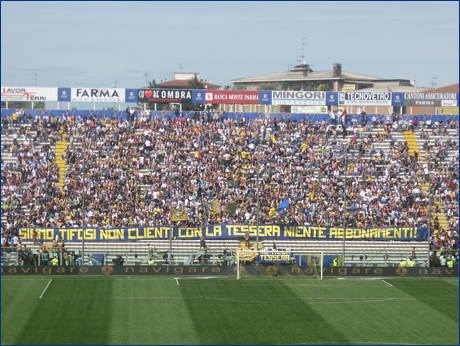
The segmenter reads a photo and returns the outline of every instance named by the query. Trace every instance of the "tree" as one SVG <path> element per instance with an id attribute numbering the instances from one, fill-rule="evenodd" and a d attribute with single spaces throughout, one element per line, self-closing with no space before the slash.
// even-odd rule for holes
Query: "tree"
<path id="1" fill-rule="evenodd" d="M 327 90 L 327 88 L 325 84 L 323 83 L 321 83 L 317 88 L 318 91 L 323 91 Z"/>
<path id="2" fill-rule="evenodd" d="M 290 83 L 286 81 L 282 83 L 281 86 L 281 90 L 288 90 L 290 86 Z"/>
<path id="3" fill-rule="evenodd" d="M 148 81 L 148 83 L 147 88 L 152 89 L 153 89 L 157 88 L 157 84 L 155 80 L 156 79 L 152 79 L 152 81 Z"/>
<path id="4" fill-rule="evenodd" d="M 11 109 L 32 109 L 32 103 L 31 101 L 8 101 L 8 108 Z M 43 101 L 33 101 L 34 106 L 33 108 L 36 109 L 45 109 L 45 102 Z M 2 108 L 6 108 L 6 102 L 2 100 L 1 105 Z"/>
<path id="5" fill-rule="evenodd" d="M 204 84 L 199 81 L 197 74 L 194 74 L 194 76 L 188 80 L 188 82 L 186 88 L 189 89 L 195 89 L 200 90 L 205 89 L 205 88 Z"/>
<path id="6" fill-rule="evenodd" d="M 259 86 L 259 90 L 276 90 L 276 87 L 272 84 L 262 84 Z"/>
<path id="7" fill-rule="evenodd" d="M 199 81 L 197 74 L 194 74 L 194 76 L 188 80 L 187 84 L 185 88 L 188 89 L 202 90 L 206 89 L 204 84 Z M 205 105 L 203 104 L 183 103 L 182 104 L 182 110 L 185 111 L 201 111 L 205 109 Z"/>

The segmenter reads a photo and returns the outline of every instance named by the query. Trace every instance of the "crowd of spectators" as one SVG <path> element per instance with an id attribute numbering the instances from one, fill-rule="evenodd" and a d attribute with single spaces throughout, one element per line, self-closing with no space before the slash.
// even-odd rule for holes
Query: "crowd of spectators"
<path id="1" fill-rule="evenodd" d="M 171 210 L 185 210 L 186 220 L 172 221 L 174 225 L 200 227 L 221 223 L 248 224 L 286 224 L 342 227 L 345 219 L 346 227 L 428 226 L 428 213 L 438 212 L 441 204 L 449 219 L 449 230 L 441 229 L 436 218 L 430 219 L 434 246 L 447 247 L 446 237 L 456 245 L 458 224 L 458 154 L 447 156 L 448 150 L 458 149 L 458 142 L 440 136 L 433 145 L 428 142 L 429 137 L 444 133 L 449 128 L 458 130 L 458 122 L 428 124 L 414 119 L 404 121 L 391 115 L 380 121 L 368 120 L 365 114 L 327 121 L 288 121 L 263 117 L 252 120 L 241 116 L 233 120 L 222 113 L 197 112 L 187 117 L 181 115 L 150 118 L 142 114 L 126 120 L 104 116 L 24 117 L 14 122 L 6 116 L 2 120 L 2 133 L 5 138 L 13 138 L 13 145 L 2 147 L 2 155 L 17 155 L 17 163 L 2 164 L 2 212 L 7 215 L 7 223 L 3 225 L 3 232 L 11 233 L 20 226 L 72 227 L 79 226 L 107 228 L 171 224 Z M 424 143 L 422 152 L 411 152 L 406 141 L 395 141 L 392 131 L 418 130 Z M 59 174 L 52 145 L 59 140 L 64 140 L 69 144 L 62 156 L 67 165 L 62 190 L 57 185 Z M 431 182 L 431 194 L 423 193 L 422 182 Z M 290 206 L 279 213 L 275 209 L 286 199 Z M 378 143 L 388 142 L 387 150 L 379 149 Z M 344 208 L 354 212 L 345 213 Z"/>

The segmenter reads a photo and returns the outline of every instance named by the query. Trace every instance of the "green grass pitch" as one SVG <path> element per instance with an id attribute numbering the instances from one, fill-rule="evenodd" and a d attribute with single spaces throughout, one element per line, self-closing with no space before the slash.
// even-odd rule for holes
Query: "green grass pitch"
<path id="1" fill-rule="evenodd" d="M 397 278 L 382 280 L 341 280 L 329 277 L 324 279 L 267 277 L 237 279 L 221 277 L 204 280 L 168 277 L 114 276 L 93 276 L 65 277 L 52 276 L 48 277 L 2 277 L 2 344 L 459 344 L 458 296 L 458 279 L 422 278 Z"/>

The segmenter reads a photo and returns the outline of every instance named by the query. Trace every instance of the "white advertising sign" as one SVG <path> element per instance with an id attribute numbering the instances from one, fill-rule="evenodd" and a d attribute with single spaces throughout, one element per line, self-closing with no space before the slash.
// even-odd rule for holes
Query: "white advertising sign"
<path id="1" fill-rule="evenodd" d="M 328 113 L 327 108 L 326 106 L 292 106 L 291 109 L 291 113 L 295 113 L 310 114 L 324 114 Z"/>
<path id="2" fill-rule="evenodd" d="M 35 87 L 6 87 L 1 86 L 1 101 L 57 101 L 57 88 Z"/>
<path id="3" fill-rule="evenodd" d="M 125 102 L 125 88 L 71 88 L 71 102 Z"/>
<path id="4" fill-rule="evenodd" d="M 326 105 L 326 92 L 318 91 L 272 91 L 272 104 L 277 105 L 318 105 L 316 106 Z"/>
<path id="5" fill-rule="evenodd" d="M 442 100 L 441 102 L 441 106 L 455 106 L 456 108 L 457 104 L 457 100 Z"/>
<path id="6" fill-rule="evenodd" d="M 339 92 L 338 99 L 338 105 L 360 105 L 391 106 L 392 98 L 391 92 Z"/>

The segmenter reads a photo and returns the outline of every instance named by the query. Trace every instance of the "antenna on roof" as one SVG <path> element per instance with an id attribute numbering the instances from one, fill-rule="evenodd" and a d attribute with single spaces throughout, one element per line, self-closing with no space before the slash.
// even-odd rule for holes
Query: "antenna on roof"
<path id="1" fill-rule="evenodd" d="M 432 81 L 429 83 L 432 85 L 433 89 L 437 84 L 436 79 L 437 81 L 437 77 L 432 77 Z"/>
<path id="2" fill-rule="evenodd" d="M 306 62 L 304 52 L 305 47 L 306 43 L 305 41 L 306 37 L 302 37 L 302 55 L 300 55 L 301 59 L 302 60 L 297 60 L 302 64 L 306 64 Z"/>
<path id="3" fill-rule="evenodd" d="M 181 62 L 179 65 L 180 72 L 183 72 L 183 65 Z"/>

